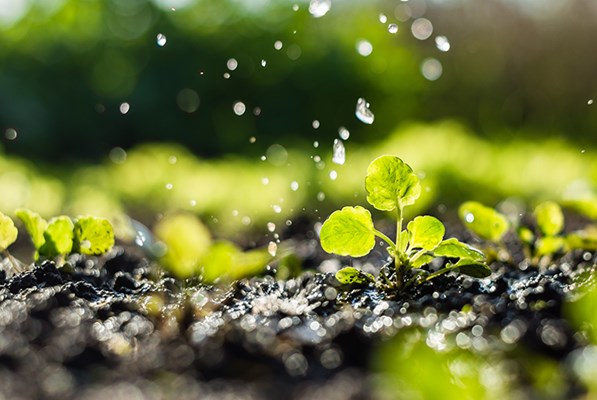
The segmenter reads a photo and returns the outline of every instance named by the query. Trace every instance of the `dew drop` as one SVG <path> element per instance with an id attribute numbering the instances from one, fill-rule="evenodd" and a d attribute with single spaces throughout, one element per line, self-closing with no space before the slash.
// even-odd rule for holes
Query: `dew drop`
<path id="1" fill-rule="evenodd" d="M 7 128 L 5 132 L 5 138 L 8 140 L 14 140 L 17 138 L 18 134 L 18 132 L 13 128 Z"/>
<path id="2" fill-rule="evenodd" d="M 240 101 L 238 101 L 234 103 L 233 108 L 234 113 L 238 116 L 242 116 L 245 112 L 246 111 L 246 107 L 244 103 Z"/>
<path id="3" fill-rule="evenodd" d="M 366 124 L 372 124 L 374 121 L 374 115 L 369 108 L 370 104 L 363 98 L 358 98 L 355 113 L 356 117 L 362 122 Z"/>
<path id="4" fill-rule="evenodd" d="M 438 36 L 435 38 L 435 42 L 436 46 L 440 51 L 445 52 L 449 51 L 451 47 L 450 43 L 447 38 L 446 36 Z"/>
<path id="5" fill-rule="evenodd" d="M 313 17 L 318 18 L 322 17 L 327 14 L 330 10 L 332 5 L 331 0 L 311 0 L 308 8 L 309 12 Z"/>
<path id="6" fill-rule="evenodd" d="M 164 34 L 160 33 L 158 33 L 156 37 L 156 41 L 157 45 L 161 47 L 165 46 L 167 42 L 167 38 Z"/>
<path id="7" fill-rule="evenodd" d="M 379 18 L 379 22 L 382 22 L 380 23 L 385 24 L 387 21 L 387 16 L 385 14 L 381 13 L 378 18 Z"/>
<path id="8" fill-rule="evenodd" d="M 299 6 L 298 4 L 294 4 L 292 7 L 293 11 L 295 11 L 295 12 L 299 10 Z"/>
<path id="9" fill-rule="evenodd" d="M 333 151 L 332 162 L 339 165 L 343 165 L 345 162 L 345 149 L 344 145 L 342 141 L 338 139 L 335 139 L 333 145 Z"/>
<path id="10" fill-rule="evenodd" d="M 268 231 L 273 233 L 275 231 L 276 227 L 275 223 L 271 222 L 268 222 L 266 225 Z"/>
<path id="11" fill-rule="evenodd" d="M 171 183 L 167 183 L 165 186 L 166 190 L 172 190 L 173 188 L 173 184 Z"/>
<path id="12" fill-rule="evenodd" d="M 472 223 L 475 219 L 474 215 L 471 213 L 467 213 L 465 216 L 465 221 L 468 223 Z"/>
<path id="13" fill-rule="evenodd" d="M 299 183 L 296 181 L 292 181 L 290 185 L 291 190 L 293 191 L 297 191 L 299 188 Z"/>
<path id="14" fill-rule="evenodd" d="M 398 31 L 398 25 L 394 23 L 388 25 L 388 32 L 392 34 L 396 34 Z"/>
<path id="15" fill-rule="evenodd" d="M 364 39 L 362 39 L 357 41 L 356 46 L 355 46 L 357 51 L 360 55 L 365 57 L 370 55 L 372 53 L 373 49 L 373 48 L 372 44 L 368 41 Z"/>
<path id="16" fill-rule="evenodd" d="M 335 170 L 331 170 L 329 174 L 329 178 L 332 180 L 336 180 L 338 175 L 336 171 Z"/>
<path id="17" fill-rule="evenodd" d="M 119 109 L 121 114 L 127 114 L 130 109 L 130 107 L 129 103 L 125 102 L 123 102 L 122 104 L 121 102 Z"/>
<path id="18" fill-rule="evenodd" d="M 172 165 L 175 165 L 177 162 L 178 161 L 176 156 L 174 155 L 170 155 L 168 159 L 168 163 Z"/>
<path id="19" fill-rule="evenodd" d="M 268 253 L 273 257 L 275 257 L 277 252 L 277 245 L 275 242 L 271 241 L 270 241 L 268 245 Z"/>
<path id="20" fill-rule="evenodd" d="M 338 131 L 339 135 L 339 137 L 343 140 L 347 140 L 350 136 L 350 132 L 345 127 L 341 126 Z"/>
<path id="21" fill-rule="evenodd" d="M 227 61 L 227 68 L 231 71 L 232 71 L 236 70 L 238 66 L 238 62 L 236 59 L 232 58 Z"/>

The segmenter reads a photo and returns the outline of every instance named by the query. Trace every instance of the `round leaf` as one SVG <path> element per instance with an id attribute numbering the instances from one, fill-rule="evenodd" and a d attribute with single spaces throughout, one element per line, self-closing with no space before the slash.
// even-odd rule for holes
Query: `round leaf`
<path id="1" fill-rule="evenodd" d="M 0 251 L 5 251 L 9 246 L 15 242 L 17 238 L 18 232 L 11 218 L 7 216 L 0 212 Z"/>
<path id="2" fill-rule="evenodd" d="M 40 255 L 48 258 L 52 258 L 61 255 L 65 255 L 71 253 L 73 246 L 73 233 L 74 225 L 71 219 L 66 216 L 60 216 L 51 219 L 44 233 L 44 244 L 40 247 L 39 252 Z"/>
<path id="3" fill-rule="evenodd" d="M 22 221 L 25 227 L 31 238 L 33 244 L 36 250 L 40 248 L 45 242 L 44 236 L 44 232 L 48 225 L 47 221 L 38 214 L 30 210 L 26 209 L 18 209 L 15 213 L 18 218 Z"/>
<path id="4" fill-rule="evenodd" d="M 535 251 L 538 256 L 552 255 L 558 252 L 563 249 L 566 243 L 565 239 L 561 237 L 555 237 L 550 236 L 538 238 L 535 244 Z"/>
<path id="5" fill-rule="evenodd" d="M 496 242 L 502 239 L 509 227 L 509 224 L 505 216 L 504 216 L 492 208 L 484 206 L 480 203 L 471 201 L 462 204 L 459 209 L 459 215 L 465 226 L 481 238 L 485 240 Z"/>
<path id="6" fill-rule="evenodd" d="M 336 272 L 335 276 L 338 281 L 342 284 L 367 284 L 374 281 L 374 277 L 370 274 L 365 273 L 353 267 L 346 267 Z"/>
<path id="7" fill-rule="evenodd" d="M 349 255 L 355 257 L 363 256 L 369 253 L 375 244 L 374 228 L 370 212 L 366 209 L 357 205 L 356 207 L 345 207 L 331 214 L 329 218 L 324 222 L 320 232 L 320 239 L 322 247 L 326 252 L 345 256 Z"/>
<path id="8" fill-rule="evenodd" d="M 457 267 L 462 274 L 477 278 L 483 278 L 487 277 L 491 275 L 491 269 L 485 264 L 477 262 L 473 260 L 467 259 L 461 259 L 454 265 L 455 269 Z"/>
<path id="9" fill-rule="evenodd" d="M 444 225 L 436 218 L 431 216 L 420 216 L 409 222 L 407 230 L 410 234 L 410 248 L 413 249 L 419 248 L 431 251 L 437 247 L 441 242 L 445 233 Z"/>
<path id="10" fill-rule="evenodd" d="M 106 219 L 89 216 L 87 217 L 79 217 L 75 223 L 74 234 L 74 251 L 82 254 L 95 255 L 103 254 L 111 249 L 115 242 L 113 228 L 109 221 Z"/>
<path id="11" fill-rule="evenodd" d="M 381 156 L 371 162 L 368 168 L 365 183 L 367 194 L 367 201 L 377 209 L 384 211 L 391 211 L 397 208 L 401 209 L 405 206 L 413 204 L 420 194 L 421 190 L 418 177 L 413 172 L 411 168 L 399 158 L 394 156 Z"/>
<path id="12" fill-rule="evenodd" d="M 443 241 L 434 250 L 434 254 L 437 256 L 441 256 L 453 258 L 459 258 L 468 259 L 481 262 L 485 259 L 485 255 L 480 251 L 466 244 L 461 242 L 454 238 L 450 238 Z"/>
<path id="13" fill-rule="evenodd" d="M 561 208 L 557 203 L 550 201 L 542 202 L 535 208 L 534 213 L 538 227 L 545 236 L 555 236 L 563 229 L 564 223 L 564 217 Z"/>

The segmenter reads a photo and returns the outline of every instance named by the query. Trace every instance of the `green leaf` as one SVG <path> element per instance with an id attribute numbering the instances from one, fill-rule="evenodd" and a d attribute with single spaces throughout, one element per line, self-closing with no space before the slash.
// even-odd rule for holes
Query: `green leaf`
<path id="1" fill-rule="evenodd" d="M 437 218 L 430 216 L 419 216 L 408 223 L 407 230 L 410 234 L 410 248 L 413 249 L 419 248 L 431 251 L 437 247 L 443 239 L 445 232 L 444 226 Z"/>
<path id="2" fill-rule="evenodd" d="M 556 253 L 563 249 L 565 242 L 564 238 L 551 236 L 547 236 L 536 239 L 538 240 L 535 243 L 535 252 L 537 256 L 551 255 Z"/>
<path id="3" fill-rule="evenodd" d="M 353 267 L 346 267 L 336 272 L 335 276 L 338 281 L 342 284 L 360 284 L 365 285 L 375 281 L 374 277 L 371 274 L 365 273 Z"/>
<path id="4" fill-rule="evenodd" d="M 564 224 L 564 217 L 561 208 L 557 203 L 550 201 L 542 202 L 535 208 L 534 213 L 538 226 L 542 233 L 546 236 L 555 236 L 562 231 Z"/>
<path id="5" fill-rule="evenodd" d="M 18 231 L 14 224 L 13 220 L 9 217 L 0 212 L 0 251 L 4 251 L 11 245 L 16 241 L 18 235 Z"/>
<path id="6" fill-rule="evenodd" d="M 461 205 L 459 209 L 459 215 L 465 226 L 480 237 L 485 240 L 496 242 L 500 241 L 509 228 L 509 224 L 505 216 L 501 214 L 492 208 L 484 206 L 481 203 L 469 201 Z"/>
<path id="7" fill-rule="evenodd" d="M 370 212 L 366 209 L 360 206 L 354 207 L 346 207 L 332 213 L 322 226 L 320 233 L 320 239 L 322 247 L 326 252 L 345 256 L 349 255 L 355 257 L 363 256 L 369 253 L 375 244 L 374 228 Z"/>
<path id="8" fill-rule="evenodd" d="M 201 263 L 202 267 L 202 271 L 201 274 L 205 283 L 214 283 L 219 279 L 228 280 L 230 279 L 229 275 L 234 265 L 235 258 L 241 251 L 237 246 L 230 242 L 226 241 L 219 241 L 214 243 L 210 246 Z"/>
<path id="9" fill-rule="evenodd" d="M 420 268 L 425 265 L 430 263 L 435 257 L 432 255 L 428 254 L 424 254 L 411 263 L 412 268 Z"/>
<path id="10" fill-rule="evenodd" d="M 469 259 L 474 261 L 481 262 L 485 260 L 485 255 L 481 251 L 474 248 L 466 244 L 461 242 L 454 238 L 450 238 L 443 241 L 433 251 L 436 256 L 442 256 L 446 257 L 453 258 Z"/>
<path id="11" fill-rule="evenodd" d="M 529 228 L 522 226 L 521 226 L 517 228 L 517 232 L 518 236 L 522 242 L 528 245 L 532 244 L 535 239 L 535 235 L 534 234 Z"/>
<path id="12" fill-rule="evenodd" d="M 47 228 L 48 222 L 38 214 L 30 210 L 26 209 L 18 209 L 15 213 L 18 218 L 22 221 L 26 229 L 30 236 L 33 244 L 37 251 L 45 242 L 44 236 L 44 232 Z"/>
<path id="13" fill-rule="evenodd" d="M 491 275 L 491 269 L 485 264 L 469 259 L 461 259 L 450 268 L 458 268 L 461 273 L 472 277 L 479 278 L 484 278 Z"/>
<path id="14" fill-rule="evenodd" d="M 61 255 L 65 255 L 71 253 L 73 246 L 73 233 L 74 225 L 71 219 L 67 216 L 60 216 L 51 219 L 44 233 L 44 243 L 38 250 L 40 256 L 51 258 Z"/>
<path id="15" fill-rule="evenodd" d="M 105 253 L 111 249 L 115 241 L 113 228 L 111 224 L 107 219 L 90 216 L 76 218 L 74 230 L 74 252 L 90 255 L 100 255 Z"/>
<path id="16" fill-rule="evenodd" d="M 365 183 L 367 194 L 367 201 L 377 209 L 384 211 L 391 211 L 397 208 L 401 209 L 405 206 L 413 204 L 420 195 L 421 189 L 418 177 L 414 174 L 411 168 L 399 158 L 394 156 L 382 156 L 372 161 L 368 168 Z"/>
<path id="17" fill-rule="evenodd" d="M 565 237 L 565 247 L 567 250 L 580 249 L 590 251 L 597 251 L 597 225 L 593 225 L 588 227 L 581 231 L 575 232 L 570 234 Z"/>
<path id="18" fill-rule="evenodd" d="M 210 233 L 200 220 L 191 214 L 181 214 L 168 215 L 158 222 L 154 228 L 154 232 L 157 238 L 165 244 L 167 249 L 165 254 L 160 260 L 163 266 L 169 270 L 175 276 L 182 279 L 188 278 L 199 273 L 200 262 L 204 255 L 208 252 L 211 242 Z"/>

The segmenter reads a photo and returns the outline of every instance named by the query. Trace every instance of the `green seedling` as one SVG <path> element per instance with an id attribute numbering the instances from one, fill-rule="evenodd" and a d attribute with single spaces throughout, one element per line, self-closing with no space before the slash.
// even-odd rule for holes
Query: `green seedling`
<path id="1" fill-rule="evenodd" d="M 18 272 L 22 272 L 22 263 L 15 259 L 8 251 L 8 247 L 12 245 L 16 240 L 18 235 L 18 231 L 14 224 L 13 220 L 9 217 L 0 212 L 0 252 L 2 252 L 10 262 L 13 268 Z"/>
<path id="2" fill-rule="evenodd" d="M 58 259 L 59 265 L 63 263 L 66 256 L 73 253 L 92 255 L 102 255 L 111 249 L 115 242 L 113 228 L 109 221 L 105 219 L 91 216 L 77 217 L 74 222 L 67 216 L 58 216 L 47 221 L 35 212 L 25 209 L 18 209 L 15 214 L 23 223 L 35 248 L 34 259 Z"/>
<path id="3" fill-rule="evenodd" d="M 168 215 L 158 222 L 154 228 L 155 235 L 165 246 L 165 251 L 159 262 L 178 279 L 186 279 L 200 276 L 202 281 L 206 283 L 221 283 L 255 275 L 263 271 L 265 267 L 274 257 L 264 249 L 258 249 L 247 251 L 243 251 L 234 244 L 227 241 L 212 241 L 209 231 L 194 214 L 180 214 Z"/>
<path id="4" fill-rule="evenodd" d="M 415 203 L 421 192 L 419 180 L 410 167 L 399 158 L 394 156 L 380 156 L 369 165 L 365 182 L 368 202 L 376 209 L 395 213 L 397 222 L 396 227 L 396 242 L 392 241 L 389 237 L 375 228 L 369 211 L 361 206 L 345 207 L 331 214 L 322 226 L 320 233 L 321 245 L 326 252 L 346 256 L 358 257 L 367 255 L 373 248 L 378 237 L 388 244 L 387 250 L 393 258 L 395 266 L 394 280 L 385 276 L 381 276 L 381 282 L 376 282 L 373 276 L 351 267 L 344 268 L 337 272 L 336 277 L 342 284 L 362 284 L 375 283 L 381 286 L 400 289 L 410 285 L 424 282 L 451 271 L 456 271 L 475 277 L 485 277 L 491 274 L 489 267 L 484 263 L 485 255 L 479 251 L 453 238 L 444 240 L 445 228 L 439 220 L 431 216 L 418 216 L 408 223 L 407 227 L 403 230 L 404 216 L 404 208 Z M 448 259 L 446 266 L 432 273 L 422 268 L 438 257 L 444 257 Z"/>
<path id="5" fill-rule="evenodd" d="M 490 260 L 499 259 L 498 254 L 506 254 L 503 238 L 510 228 L 510 224 L 507 218 L 496 210 L 474 201 L 469 201 L 462 204 L 458 209 L 459 216 L 465 227 L 475 234 L 484 241 L 494 244 L 496 247 L 488 247 L 485 249 Z"/>

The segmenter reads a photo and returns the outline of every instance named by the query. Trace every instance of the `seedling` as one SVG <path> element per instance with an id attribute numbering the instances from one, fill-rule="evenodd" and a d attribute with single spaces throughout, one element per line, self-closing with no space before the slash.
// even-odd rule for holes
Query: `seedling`
<path id="1" fill-rule="evenodd" d="M 113 228 L 108 220 L 92 216 L 77 217 L 74 222 L 68 216 L 58 216 L 47 221 L 35 212 L 25 209 L 16 210 L 17 217 L 21 220 L 30 236 L 35 249 L 34 259 L 58 259 L 60 265 L 66 256 L 73 253 L 92 255 L 102 255 L 111 249 L 115 242 Z"/>
<path id="2" fill-rule="evenodd" d="M 507 254 L 503 239 L 510 228 L 510 224 L 507 218 L 496 210 L 474 201 L 469 201 L 462 204 L 459 208 L 459 216 L 466 228 L 488 243 L 492 243 L 496 247 L 488 247 L 485 249 L 490 259 L 497 259 L 499 255 Z"/>
<path id="3" fill-rule="evenodd" d="M 7 249 L 11 245 L 16 241 L 18 234 L 17 230 L 12 219 L 0 212 L 0 250 L 7 258 L 14 269 L 18 272 L 22 272 L 22 263 L 17 260 L 9 253 Z"/>
<path id="4" fill-rule="evenodd" d="M 424 282 L 451 271 L 459 272 L 474 277 L 485 277 L 491 274 L 489 267 L 484 263 L 485 257 L 483 253 L 453 238 L 444 240 L 445 226 L 433 216 L 418 216 L 409 222 L 405 230 L 402 229 L 404 208 L 415 203 L 421 192 L 419 180 L 410 167 L 399 158 L 394 156 L 380 156 L 369 165 L 365 182 L 368 203 L 380 211 L 396 212 L 396 242 L 375 228 L 370 211 L 360 206 L 345 207 L 331 214 L 322 226 L 320 233 L 321 245 L 326 252 L 346 256 L 358 257 L 367 255 L 373 248 L 377 237 L 388 243 L 387 251 L 393 258 L 395 266 L 394 279 L 382 275 L 381 282 L 376 282 L 373 276 L 362 272 L 352 267 L 344 268 L 337 272 L 336 277 L 343 284 L 358 284 L 375 283 L 381 286 L 400 289 L 410 285 Z M 438 257 L 445 257 L 449 260 L 444 267 L 432 273 L 422 268 Z"/>

